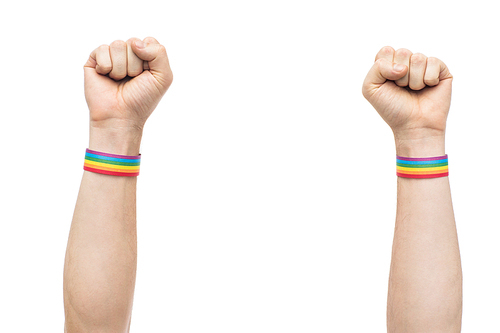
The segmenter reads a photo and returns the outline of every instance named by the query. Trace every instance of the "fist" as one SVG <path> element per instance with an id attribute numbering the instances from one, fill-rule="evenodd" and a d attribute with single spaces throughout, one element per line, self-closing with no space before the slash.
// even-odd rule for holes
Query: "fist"
<path id="1" fill-rule="evenodd" d="M 414 54 L 408 50 L 404 49 L 395 50 L 390 47 L 384 47 L 378 53 L 373 66 L 365 78 L 363 85 L 363 95 L 374 107 L 392 129 L 397 140 L 420 140 L 432 137 L 444 136 L 451 99 L 452 76 L 446 66 L 441 60 L 418 53 Z"/>
<path id="2" fill-rule="evenodd" d="M 111 128 L 115 130 L 118 128 L 142 130 L 147 119 L 153 111 L 172 82 L 173 78 L 165 48 L 156 39 L 149 37 L 142 40 L 133 37 L 126 42 L 118 40 L 108 45 L 102 45 L 93 51 L 84 66 L 85 88 L 85 96 L 90 112 L 91 127 L 102 129 Z"/>

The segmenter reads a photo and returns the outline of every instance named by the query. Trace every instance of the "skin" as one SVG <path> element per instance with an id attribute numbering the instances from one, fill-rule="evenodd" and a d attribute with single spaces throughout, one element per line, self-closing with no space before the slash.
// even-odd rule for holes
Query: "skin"
<path id="1" fill-rule="evenodd" d="M 129 332 L 135 283 L 137 256 L 136 215 L 136 177 L 110 176 L 84 171 L 69 235 L 64 270 L 64 282 L 65 332 Z M 96 151 L 125 155 L 138 155 L 144 126 L 147 119 L 151 114 L 172 82 L 173 78 L 165 48 L 153 38 L 149 37 L 142 41 L 136 38 L 100 46 L 92 52 L 84 67 L 85 85 L 85 95 L 90 114 L 90 127 L 89 148 Z"/>
<path id="2" fill-rule="evenodd" d="M 109 176 L 84 171 L 69 237 L 64 270 L 64 300 L 66 320 L 65 332 L 128 332 L 130 326 L 137 258 L 135 198 L 137 178 Z M 448 177 L 436 179 L 398 179 L 398 201 L 388 300 L 388 332 L 459 332 L 461 324 L 462 281 L 459 252 Z M 136 44 L 137 39 L 101 46 L 92 52 L 85 66 L 85 94 L 90 112 L 90 149 L 124 155 L 138 155 L 144 124 L 172 82 L 172 75 L 164 47 L 152 38 L 145 38 L 146 45 Z M 391 48 L 382 48 L 363 85 L 363 93 L 393 130 L 398 155 L 413 157 L 435 156 L 445 154 L 444 143 L 446 120 L 450 104 L 452 75 L 441 61 L 404 50 L 395 51 Z M 403 64 L 399 71 L 395 64 Z"/>
<path id="3" fill-rule="evenodd" d="M 462 275 L 459 248 L 448 177 L 429 179 L 398 178 L 397 189 L 397 211 L 389 283 L 387 318 L 388 332 L 460 332 L 462 312 Z M 397 155 L 408 157 L 428 157 L 444 155 L 446 121 L 451 101 L 452 77 L 447 67 L 441 60 L 402 49 L 396 51 L 390 47 L 383 47 L 377 55 L 375 63 L 367 75 L 363 85 L 363 94 L 392 129 L 394 135 Z"/>

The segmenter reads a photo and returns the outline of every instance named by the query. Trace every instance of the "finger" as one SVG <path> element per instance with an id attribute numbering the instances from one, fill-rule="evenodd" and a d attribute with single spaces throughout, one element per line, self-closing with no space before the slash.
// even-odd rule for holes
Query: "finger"
<path id="1" fill-rule="evenodd" d="M 397 80 L 403 77 L 408 71 L 408 67 L 400 64 L 396 64 L 388 60 L 384 59 L 378 59 L 372 67 L 368 73 L 365 79 L 363 86 L 363 95 L 367 98 L 379 87 L 383 84 L 388 80 Z"/>
<path id="2" fill-rule="evenodd" d="M 406 66 L 409 67 L 410 63 L 410 58 L 412 54 L 412 52 L 406 49 L 402 48 L 395 51 L 394 58 L 394 63 L 401 64 Z M 408 86 L 409 80 L 409 78 L 408 71 L 405 76 L 404 76 L 400 79 L 396 80 L 395 83 L 399 86 L 403 87 Z"/>
<path id="3" fill-rule="evenodd" d="M 375 60 L 376 61 L 380 59 L 384 59 L 390 61 L 388 62 L 393 62 L 394 55 L 395 51 L 392 47 L 388 46 L 384 46 L 377 54 Z"/>
<path id="4" fill-rule="evenodd" d="M 437 58 L 429 57 L 427 60 L 427 66 L 424 77 L 424 83 L 429 86 L 433 86 L 437 85 L 442 80 L 452 77 L 446 65 L 442 61 Z"/>
<path id="5" fill-rule="evenodd" d="M 149 44 L 160 44 L 155 38 L 151 37 L 147 37 L 145 38 L 144 38 L 143 42 Z"/>
<path id="6" fill-rule="evenodd" d="M 145 38 L 144 38 L 143 42 L 147 44 L 160 44 L 155 38 L 151 37 L 147 37 Z M 144 70 L 149 70 L 149 66 L 148 62 L 144 62 Z"/>
<path id="7" fill-rule="evenodd" d="M 173 76 L 170 67 L 165 47 L 163 45 L 154 43 L 145 43 L 137 40 L 132 44 L 132 48 L 135 54 L 141 59 L 147 62 L 150 71 L 157 81 L 162 89 L 166 91 L 170 85 L 173 79 Z"/>
<path id="8" fill-rule="evenodd" d="M 113 67 L 109 75 L 113 80 L 121 80 L 127 76 L 127 45 L 124 41 L 118 40 L 110 44 L 109 51 Z"/>
<path id="9" fill-rule="evenodd" d="M 140 40 L 136 38 L 130 38 L 127 42 L 127 75 L 131 77 L 135 77 L 143 72 L 143 67 L 144 61 L 138 57 L 137 56 L 133 51 L 132 48 L 132 43 L 136 40 Z"/>
<path id="10" fill-rule="evenodd" d="M 410 89 L 415 90 L 420 90 L 425 87 L 424 78 L 426 66 L 427 57 L 425 55 L 418 53 L 412 55 L 410 59 L 409 76 L 409 85 Z"/>
<path id="11" fill-rule="evenodd" d="M 94 50 L 93 50 L 85 66 L 86 67 L 91 67 L 95 68 L 96 72 L 102 75 L 106 75 L 110 72 L 112 68 L 112 64 L 109 53 L 109 45 L 102 45 Z"/>

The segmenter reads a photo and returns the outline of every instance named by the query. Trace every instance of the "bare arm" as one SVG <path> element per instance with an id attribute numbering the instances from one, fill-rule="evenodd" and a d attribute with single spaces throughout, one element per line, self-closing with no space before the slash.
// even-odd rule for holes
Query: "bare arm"
<path id="1" fill-rule="evenodd" d="M 129 332 L 135 282 L 137 255 L 136 232 L 136 177 L 113 176 L 84 171 L 69 236 L 64 269 L 64 300 L 66 321 L 65 332 Z M 97 151 L 122 155 L 139 155 L 143 126 L 172 81 L 172 76 L 164 48 L 154 38 L 146 38 L 146 47 L 138 48 L 132 39 L 127 42 L 117 41 L 108 46 L 104 45 L 93 51 L 85 67 L 85 93 L 90 112 L 90 137 L 89 148 Z"/>
<path id="2" fill-rule="evenodd" d="M 459 249 L 448 177 L 428 179 L 398 178 L 397 195 L 397 211 L 389 285 L 387 322 L 390 332 L 460 332 L 462 309 L 462 279 Z M 396 154 L 406 156 L 437 156 L 444 155 L 444 142 L 427 148 L 413 144 L 409 147 L 405 148 L 398 145 Z"/>
<path id="3" fill-rule="evenodd" d="M 396 223 L 389 283 L 387 318 L 388 332 L 460 332 L 462 311 L 462 275 L 458 242 L 448 177 L 426 179 L 398 178 Z M 407 157 L 429 157 L 445 155 L 445 127 L 451 99 L 451 87 L 452 77 L 445 65 L 439 59 L 431 58 L 402 49 L 395 51 L 387 46 L 378 53 L 375 64 L 366 79 L 363 88 L 363 93 L 393 130 L 395 137 L 397 155 Z M 405 65 L 400 68 L 393 66 L 396 64 Z"/>

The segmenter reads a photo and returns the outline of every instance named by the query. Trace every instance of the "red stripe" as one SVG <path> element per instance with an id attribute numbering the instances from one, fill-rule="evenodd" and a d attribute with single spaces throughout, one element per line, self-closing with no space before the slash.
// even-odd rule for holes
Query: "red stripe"
<path id="1" fill-rule="evenodd" d="M 84 166 L 84 170 L 96 173 L 104 174 L 108 175 L 119 176 L 129 176 L 127 177 L 138 176 L 139 174 L 139 172 L 134 173 L 130 173 L 118 172 L 104 170 L 92 168 L 90 167 Z"/>
<path id="2" fill-rule="evenodd" d="M 449 175 L 449 172 L 433 174 L 411 174 L 399 173 L 398 171 L 397 176 L 405 178 L 432 178 L 445 177 Z"/>

